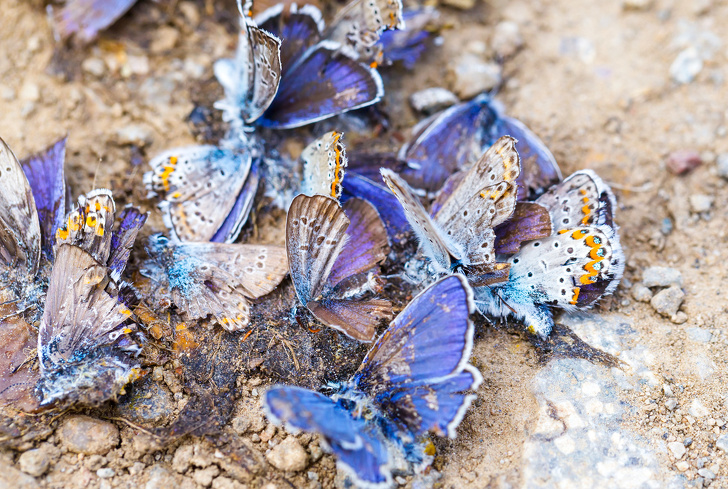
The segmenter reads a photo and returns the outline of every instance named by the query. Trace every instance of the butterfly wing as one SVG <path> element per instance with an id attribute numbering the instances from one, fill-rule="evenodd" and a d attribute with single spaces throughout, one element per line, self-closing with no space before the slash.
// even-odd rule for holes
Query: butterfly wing
<path id="1" fill-rule="evenodd" d="M 371 105 L 379 101 L 383 95 L 383 87 L 381 78 L 377 71 L 356 60 L 356 56 L 350 50 L 329 41 L 322 41 L 308 50 L 304 57 L 288 70 L 282 78 L 278 92 L 272 104 L 258 121 L 259 125 L 278 129 L 295 128 L 334 116 L 355 109 Z"/>
<path id="2" fill-rule="evenodd" d="M 148 213 L 142 213 L 138 208 L 128 205 L 121 212 L 111 237 L 111 249 L 108 261 L 109 275 L 113 281 L 119 282 L 122 274 L 127 265 L 132 248 L 136 240 L 138 233 L 148 218 Z"/>
<path id="3" fill-rule="evenodd" d="M 353 197 L 357 197 L 368 201 L 376 208 L 386 228 L 389 239 L 395 244 L 402 245 L 407 243 L 411 229 L 403 210 L 396 197 L 385 187 L 369 179 L 349 171 L 347 178 L 347 182 L 343 189 L 342 198 L 344 202 Z M 377 170 L 377 180 L 381 180 L 381 175 Z"/>
<path id="4" fill-rule="evenodd" d="M 349 46 L 363 57 L 368 58 L 376 54 L 375 47 L 385 29 L 403 29 L 405 25 L 403 17 L 401 0 L 353 0 L 340 9 L 324 36 L 328 40 Z"/>
<path id="5" fill-rule="evenodd" d="M 106 264 L 111 252 L 114 220 L 115 216 L 115 204 L 110 189 L 97 189 L 80 196 L 76 208 L 68 214 L 65 224 L 56 231 L 55 242 L 56 248 L 63 244 L 70 244 L 79 247 L 87 252 L 97 261 L 102 264 Z"/>
<path id="6" fill-rule="evenodd" d="M 489 99 L 485 94 L 467 102 L 455 105 L 424 120 L 414 128 L 410 141 L 401 148 L 399 158 L 408 163 L 409 168 L 401 174 L 414 187 L 430 192 L 438 191 L 447 178 L 456 171 L 466 167 L 480 155 L 488 139 L 487 129 L 496 118 L 496 114 L 488 104 Z"/>
<path id="7" fill-rule="evenodd" d="M 274 386 L 264 394 L 263 405 L 267 416 L 273 423 L 285 425 L 288 430 L 295 432 L 299 430 L 321 434 L 327 444 L 336 456 L 339 467 L 352 476 L 360 487 L 391 487 L 392 479 L 389 467 L 390 463 L 390 456 L 386 447 L 379 438 L 372 433 L 364 420 L 353 418 L 351 414 L 340 405 L 324 395 L 298 387 L 284 386 Z"/>
<path id="8" fill-rule="evenodd" d="M 356 173 L 360 176 L 367 178 L 377 183 L 381 182 L 380 168 L 387 168 L 400 174 L 406 167 L 406 163 L 400 160 L 394 153 L 382 152 L 374 152 L 364 149 L 357 149 L 347 152 L 349 162 L 348 169 Z"/>
<path id="9" fill-rule="evenodd" d="M 614 227 L 613 212 L 616 206 L 616 200 L 610 188 L 592 170 L 582 170 L 574 173 L 562 182 L 552 187 L 535 201 L 547 208 L 551 215 L 555 232 L 577 226 L 605 225 Z"/>
<path id="10" fill-rule="evenodd" d="M 531 194 L 537 194 L 562 180 L 561 171 L 555 159 L 544 143 L 527 127 L 520 120 L 500 115 L 491 128 L 491 141 L 494 141 L 505 135 L 509 135 L 517 140 L 516 148 L 520 156 L 523 170 L 518 180 L 519 190 L 519 199 L 526 199 Z"/>
<path id="11" fill-rule="evenodd" d="M 427 40 L 435 35 L 426 27 L 439 17 L 439 13 L 434 7 L 424 7 L 415 9 L 404 9 L 403 18 L 407 29 L 395 30 L 388 30 L 382 33 L 379 41 L 385 62 L 391 64 L 401 60 L 406 69 L 413 69 L 418 59 L 428 48 Z"/>
<path id="12" fill-rule="evenodd" d="M 247 179 L 252 161 L 250 152 L 246 150 L 232 150 L 206 145 L 180 148 L 167 151 L 150 160 L 151 171 L 144 174 L 144 181 L 151 197 L 159 195 L 162 199 L 159 205 L 166 225 L 182 241 L 209 241 L 221 227 L 234 207 Z"/>
<path id="13" fill-rule="evenodd" d="M 24 266 L 33 276 L 38 269 L 41 250 L 41 237 L 40 224 L 31 187 L 16 157 L 4 141 L 0 138 L 0 189 L 2 189 L 2 201 L 0 205 L 0 257 L 7 267 Z"/>
<path id="14" fill-rule="evenodd" d="M 381 173 L 384 180 L 401 205 L 408 222 L 414 231 L 425 253 L 432 261 L 437 271 L 448 273 L 453 263 L 459 261 L 463 256 L 463 251 L 456 243 L 452 241 L 424 209 L 418 198 L 406 182 L 391 170 L 382 169 Z"/>
<path id="15" fill-rule="evenodd" d="M 33 362 L 32 354 L 37 344 L 37 334 L 34 328 L 19 316 L 4 319 L 0 328 L 0 405 L 8 405 L 19 410 L 29 412 L 35 411 L 39 406 L 39 400 L 35 394 L 35 388 L 39 378 L 39 373 Z"/>
<path id="16" fill-rule="evenodd" d="M 249 17 L 242 17 L 236 59 L 220 59 L 214 65 L 215 75 L 225 91 L 225 99 L 215 104 L 216 108 L 228 111 L 235 118 L 239 113 L 245 123 L 252 123 L 265 111 L 274 99 L 280 82 L 281 68 L 280 52 L 281 42 L 279 38 L 260 28 Z"/>
<path id="17" fill-rule="evenodd" d="M 313 5 L 306 4 L 299 8 L 296 4 L 285 5 L 281 3 L 266 10 L 256 17 L 256 22 L 260 28 L 281 39 L 281 51 L 280 58 L 283 72 L 290 68 L 297 60 L 301 58 L 308 48 L 320 41 L 324 26 L 323 18 L 319 9 Z"/>
<path id="18" fill-rule="evenodd" d="M 389 320 L 392 316 L 392 303 L 384 299 L 356 299 L 350 298 L 342 299 L 325 297 L 319 300 L 309 302 L 307 307 L 316 318 L 325 324 L 359 341 L 366 342 L 372 342 L 376 334 L 376 328 L 382 320 Z"/>
<path id="19" fill-rule="evenodd" d="M 301 303 L 305 305 L 318 298 L 323 291 L 334 264 L 346 242 L 346 230 L 349 225 L 349 220 L 335 199 L 321 195 L 308 196 L 298 195 L 292 202 L 287 215 L 286 232 L 286 247 L 291 276 L 297 294 Z"/>
<path id="20" fill-rule="evenodd" d="M 301 192 L 306 195 L 327 195 L 337 200 L 341 197 L 342 183 L 347 165 L 347 160 L 344 146 L 341 141 L 342 133 L 332 131 L 314 141 L 304 149 L 301 155 L 301 159 L 303 163 L 303 178 Z"/>
<path id="21" fill-rule="evenodd" d="M 41 227 L 42 249 L 48 259 L 52 260 L 56 229 L 63 225 L 66 208 L 66 185 L 64 173 L 65 154 L 67 137 L 64 137 L 46 149 L 21 161 L 21 165 L 31 187 L 38 212 Z"/>
<path id="22" fill-rule="evenodd" d="M 413 299 L 377 340 L 351 381 L 353 386 L 371 396 L 382 409 L 398 422 L 405 424 L 416 435 L 432 430 L 452 436 L 472 398 L 462 392 L 476 387 L 482 380 L 478 371 L 468 365 L 473 343 L 473 327 L 467 316 L 474 310 L 471 290 L 462 276 L 450 275 L 430 286 Z"/>
<path id="23" fill-rule="evenodd" d="M 543 205 L 533 202 L 517 202 L 515 208 L 513 216 L 507 221 L 502 223 L 495 228 L 496 241 L 495 242 L 495 252 L 498 254 L 514 254 L 520 249 L 521 243 L 550 236 L 552 233 L 551 217 L 548 211 Z"/>
<path id="24" fill-rule="evenodd" d="M 252 161 L 249 173 L 244 185 L 233 206 L 223 223 L 210 240 L 213 242 L 219 242 L 232 243 L 237 239 L 246 223 L 253 205 L 260 181 L 260 160 L 256 159 Z"/>
<path id="25" fill-rule="evenodd" d="M 122 16 L 135 4 L 137 0 L 68 0 L 62 8 L 54 9 L 53 13 L 54 27 L 61 39 L 66 39 L 74 35 L 83 42 L 88 43 L 95 39 L 100 31 L 104 30 L 115 22 Z"/>

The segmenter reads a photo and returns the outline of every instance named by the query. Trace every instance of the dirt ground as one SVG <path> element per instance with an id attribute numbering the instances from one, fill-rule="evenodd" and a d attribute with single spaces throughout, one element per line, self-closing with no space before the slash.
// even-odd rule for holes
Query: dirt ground
<path id="1" fill-rule="evenodd" d="M 463 10 L 440 4 L 443 45 L 432 46 L 413 72 L 398 68 L 383 71 L 386 93 L 383 110 L 392 116 L 391 142 L 401 138 L 419 117 L 407 104 L 409 93 L 429 87 L 452 87 L 449 64 L 467 51 L 492 59 L 490 44 L 499 22 L 515 22 L 524 44 L 514 55 L 502 60 L 504 83 L 497 96 L 509 114 L 522 120 L 546 142 L 566 175 L 583 168 L 592 168 L 614 187 L 619 205 L 616 216 L 627 258 L 626 276 L 615 294 L 594 312 L 627 318 L 634 331 L 633 345 L 644 347 L 651 379 L 616 394 L 625 410 L 620 429 L 640 436 L 656 455 L 660 468 L 651 478 L 657 485 L 728 487 L 728 458 L 718 439 L 728 432 L 728 344 L 727 253 L 728 186 L 720 171 L 723 156 L 728 177 L 727 117 L 728 3 L 720 0 L 526 1 L 490 0 Z M 141 183 L 148 159 L 165 149 L 196 142 L 188 117 L 193 109 L 219 97 L 212 75 L 213 61 L 234 51 L 234 2 L 158 2 L 141 0 L 126 17 L 89 46 L 58 50 L 41 2 L 5 0 L 0 18 L 0 135 L 21 159 L 68 133 L 66 171 L 73 197 L 96 186 L 111 187 L 119 205 L 133 202 L 152 212 L 144 235 L 164 228 Z M 51 430 L 0 454 L 0 487 L 200 487 L 333 487 L 336 482 L 333 458 L 322 454 L 315 437 L 303 435 L 296 440 L 306 449 L 306 468 L 282 472 L 267 464 L 265 454 L 287 436 L 264 421 L 258 407 L 260 390 L 272 380 L 262 372 L 237 380 L 232 420 L 225 425 L 223 438 L 185 436 L 164 446 L 147 435 L 163 417 L 125 416 L 123 412 L 84 413 L 107 421 L 119 438 L 105 449 L 76 454 L 60 430 L 80 413 L 64 413 L 51 421 Z M 532 383 L 544 366 L 535 348 L 520 336 L 492 328 L 480 328 L 472 361 L 485 377 L 476 402 L 459 429 L 458 439 L 439 442 L 435 467 L 441 474 L 437 487 L 592 487 L 552 480 L 538 486 L 526 475 L 530 457 L 523 451 L 537 429 L 540 402 Z M 645 269 L 656 265 L 679 270 L 685 295 L 681 317 L 665 318 L 633 293 Z M 149 377 L 176 415 L 189 403 L 189 394 L 172 375 L 180 361 L 167 359 Z M 249 232 L 256 240 L 282 244 L 282 214 L 255 216 L 263 232 Z M 665 165 L 671 154 L 683 150 L 696 151 L 703 163 L 687 174 L 675 175 Z M 682 56 L 700 67 L 692 80 L 676 81 L 686 69 L 673 64 Z M 47 459 L 44 471 L 27 470 L 31 450 Z M 426 488 L 432 482 L 402 478 L 401 484 Z M 289 147 L 300 150 L 308 134 L 304 130 Z M 676 457 L 674 442 L 681 442 L 687 453 Z"/>

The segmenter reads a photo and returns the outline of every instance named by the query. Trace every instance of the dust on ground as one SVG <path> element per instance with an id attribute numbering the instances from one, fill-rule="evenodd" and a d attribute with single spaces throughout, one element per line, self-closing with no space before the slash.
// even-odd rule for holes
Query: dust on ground
<path id="1" fill-rule="evenodd" d="M 407 103 L 408 94 L 426 87 L 453 85 L 447 69 L 464 53 L 490 58 L 490 42 L 501 21 L 515 22 L 524 42 L 516 54 L 502 61 L 504 83 L 498 95 L 509 114 L 521 119 L 547 142 L 565 174 L 590 167 L 614 186 L 619 202 L 617 217 L 627 258 L 626 276 L 615 296 L 596 311 L 628 317 L 652 377 L 619 394 L 627 409 L 622 428 L 642 436 L 655 451 L 661 468 L 656 480 L 675 480 L 687 486 L 727 487 L 728 459 L 719 437 L 728 431 L 726 344 L 728 340 L 726 238 L 728 199 L 723 158 L 728 158 L 726 76 L 728 4 L 720 1 L 625 0 L 621 2 L 519 1 L 494 0 L 462 10 L 442 5 L 444 45 L 430 49 L 414 72 L 395 70 L 384 73 L 387 90 L 383 110 L 393 116 L 393 134 L 404 132 L 418 119 Z M 144 0 L 94 44 L 58 54 L 40 2 L 8 0 L 0 20 L 0 134 L 19 157 L 35 152 L 68 133 L 66 170 L 73 197 L 96 186 L 111 187 L 119 204 L 134 202 L 154 211 L 141 182 L 148 158 L 163 150 L 196 142 L 187 117 L 212 84 L 212 61 L 235 50 L 234 6 L 216 2 L 153 2 Z M 322 453 L 317 438 L 304 434 L 294 439 L 267 423 L 258 408 L 260 394 L 271 378 L 261 372 L 239 377 L 226 392 L 232 396 L 222 434 L 207 437 L 181 436 L 163 447 L 152 435 L 157 408 L 179 416 L 196 395 L 174 374 L 185 367 L 179 360 L 168 359 L 151 374 L 160 404 L 149 403 L 144 412 L 65 413 L 49 420 L 51 429 L 34 432 L 0 456 L 0 487 L 189 487 L 334 487 L 334 459 Z M 540 406 L 530 386 L 543 366 L 532 346 L 520 336 L 489 327 L 479 330 L 473 360 L 485 378 L 477 401 L 461 426 L 456 441 L 439 441 L 435 468 L 442 472 L 440 487 L 518 487 L 526 484 L 524 446 L 534 432 Z M 656 265 L 679 270 L 685 295 L 680 317 L 662 317 L 647 301 L 650 297 L 634 292 L 641 283 L 644 269 Z M 665 169 L 669 154 L 684 149 L 697 151 L 703 164 L 679 177 Z M 107 443 L 75 439 L 81 430 L 105 430 Z M 152 212 L 145 233 L 163 229 L 158 213 Z M 259 214 L 272 230 L 277 220 Z M 204 395 L 196 412 L 205 414 Z M 271 456 L 286 450 L 282 461 Z M 281 240 L 280 229 L 270 240 Z"/>

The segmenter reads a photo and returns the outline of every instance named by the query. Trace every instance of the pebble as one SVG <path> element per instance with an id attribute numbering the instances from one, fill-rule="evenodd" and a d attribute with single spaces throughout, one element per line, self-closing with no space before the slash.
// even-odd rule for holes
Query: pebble
<path id="1" fill-rule="evenodd" d="M 149 49 L 152 54 L 162 54 L 172 49 L 176 45 L 180 35 L 177 29 L 169 26 L 164 26 L 156 28 L 154 38 L 151 43 Z"/>
<path id="2" fill-rule="evenodd" d="M 467 53 L 458 58 L 450 68 L 451 87 L 458 97 L 462 99 L 469 99 L 477 95 L 482 92 L 490 90 L 500 85 L 502 78 L 502 70 L 500 65 L 496 63 L 483 61 L 481 57 L 477 55 Z"/>
<path id="3" fill-rule="evenodd" d="M 16 93 L 14 89 L 13 88 L 8 86 L 5 86 L 0 88 L 0 97 L 4 100 L 8 101 L 12 100 L 16 97 Z"/>
<path id="4" fill-rule="evenodd" d="M 652 0 L 622 0 L 622 9 L 626 11 L 629 10 L 639 11 L 643 11 L 649 9 L 653 3 Z"/>
<path id="5" fill-rule="evenodd" d="M 665 401 L 665 407 L 670 411 L 674 411 L 674 410 L 677 406 L 678 403 L 676 399 L 672 398 Z"/>
<path id="6" fill-rule="evenodd" d="M 19 94 L 19 98 L 26 101 L 37 102 L 40 98 L 40 90 L 37 84 L 30 82 L 26 82 L 21 88 Z"/>
<path id="7" fill-rule="evenodd" d="M 690 466 L 690 464 L 686 461 L 678 461 L 675 465 L 678 470 L 682 472 L 685 472 Z"/>
<path id="8" fill-rule="evenodd" d="M 702 343 L 709 343 L 712 338 L 712 333 L 705 329 L 697 327 L 686 328 L 686 331 L 690 340 L 695 342 Z"/>
<path id="9" fill-rule="evenodd" d="M 172 462 L 172 467 L 175 471 L 179 473 L 183 473 L 189 468 L 194 452 L 194 445 L 183 445 L 178 447 L 174 454 Z"/>
<path id="10" fill-rule="evenodd" d="M 708 479 L 713 479 L 717 476 L 712 471 L 706 468 L 701 468 L 703 469 L 698 470 L 698 474 L 702 477 Z"/>
<path id="11" fill-rule="evenodd" d="M 645 269 L 643 272 L 642 282 L 645 287 L 667 287 L 673 285 L 681 287 L 683 284 L 682 276 L 680 271 L 674 268 L 654 266 Z"/>
<path id="12" fill-rule="evenodd" d="M 706 416 L 710 414 L 710 410 L 704 406 L 702 402 L 698 399 L 694 399 L 691 403 L 689 407 L 689 414 L 697 418 L 701 418 Z"/>
<path id="13" fill-rule="evenodd" d="M 676 314 L 685 297 L 685 293 L 678 287 L 673 285 L 656 293 L 650 302 L 651 306 L 659 313 L 664 316 L 677 319 Z"/>
<path id="14" fill-rule="evenodd" d="M 688 47 L 679 53 L 671 65 L 669 70 L 671 78 L 676 82 L 682 84 L 686 84 L 694 81 L 695 77 L 699 74 L 703 67 L 703 61 L 698 51 L 695 47 Z"/>
<path id="15" fill-rule="evenodd" d="M 193 480 L 198 484 L 207 487 L 211 485 L 214 478 L 219 475 L 220 471 L 218 467 L 214 465 L 210 465 L 210 466 L 204 469 L 200 469 L 196 470 L 192 476 Z"/>
<path id="16" fill-rule="evenodd" d="M 701 165 L 702 161 L 700 153 L 694 150 L 678 150 L 670 153 L 667 158 L 666 163 L 667 168 L 674 174 L 681 175 L 686 173 Z"/>
<path id="17" fill-rule="evenodd" d="M 37 489 L 39 485 L 35 478 L 21 471 L 4 461 L 0 460 L 0 489 Z"/>
<path id="18" fill-rule="evenodd" d="M 144 489 L 168 489 L 177 485 L 173 476 L 167 469 L 159 465 L 155 465 L 148 469 L 148 479 Z"/>
<path id="19" fill-rule="evenodd" d="M 58 431 L 59 437 L 68 450 L 75 453 L 81 453 L 89 455 L 96 454 L 105 454 L 110 450 L 119 444 L 119 433 L 117 427 L 111 423 L 82 415 L 77 415 L 66 418 L 62 423 Z"/>
<path id="20" fill-rule="evenodd" d="M 668 448 L 672 454 L 676 459 L 680 459 L 686 453 L 686 449 L 682 442 L 671 442 L 667 444 Z"/>
<path id="21" fill-rule="evenodd" d="M 691 210 L 695 213 L 699 213 L 708 212 L 711 208 L 714 202 L 714 198 L 708 195 L 702 194 L 692 194 L 689 199 Z"/>
<path id="22" fill-rule="evenodd" d="M 90 57 L 85 59 L 82 63 L 81 67 L 83 71 L 91 75 L 101 78 L 104 74 L 106 70 L 106 66 L 105 62 L 101 59 L 96 57 Z"/>
<path id="23" fill-rule="evenodd" d="M 715 446 L 725 452 L 728 452 L 728 434 L 723 434 L 718 437 L 716 441 Z"/>
<path id="24" fill-rule="evenodd" d="M 189 25 L 194 28 L 199 24 L 200 20 L 200 13 L 197 7 L 193 2 L 189 1 L 185 1 L 180 3 L 178 7 L 182 14 L 185 18 Z"/>
<path id="25" fill-rule="evenodd" d="M 96 474 L 99 478 L 104 479 L 108 479 L 114 477 L 115 473 L 114 469 L 110 468 L 101 468 L 96 471 Z"/>
<path id="26" fill-rule="evenodd" d="M 415 110 L 419 112 L 435 112 L 446 108 L 459 102 L 457 96 L 447 89 L 440 87 L 433 87 L 418 91 L 412 94 L 409 99 L 410 103 Z"/>
<path id="27" fill-rule="evenodd" d="M 641 283 L 637 283 L 632 287 L 631 292 L 632 297 L 636 300 L 640 302 L 649 302 L 653 295 L 651 290 L 647 287 Z"/>
<path id="28" fill-rule="evenodd" d="M 144 425 L 161 423 L 168 420 L 170 413 L 174 412 L 173 398 L 169 391 L 160 385 L 152 379 L 145 380 L 140 383 L 134 384 L 131 388 L 131 394 L 122 402 L 117 405 L 117 409 L 122 416 L 135 423 L 146 424 Z"/>
<path id="29" fill-rule="evenodd" d="M 50 464 L 49 456 L 45 451 L 38 449 L 34 449 L 25 452 L 20 455 L 18 462 L 20 469 L 31 476 L 38 477 L 44 474 L 47 470 Z"/>
<path id="30" fill-rule="evenodd" d="M 216 477 L 212 482 L 212 489 L 244 489 L 248 487 L 235 480 L 225 477 Z"/>
<path id="31" fill-rule="evenodd" d="M 524 41 L 517 23 L 512 21 L 502 21 L 496 25 L 491 43 L 492 48 L 500 58 L 507 58 L 512 56 L 523 46 Z"/>
<path id="32" fill-rule="evenodd" d="M 288 436 L 285 440 L 270 450 L 266 455 L 268 462 L 279 470 L 295 472 L 304 470 L 307 466 L 308 462 L 308 456 L 305 450 L 300 444 L 296 438 L 292 436 Z"/>
<path id="33" fill-rule="evenodd" d="M 723 153 L 717 156 L 716 164 L 718 175 L 723 178 L 728 179 L 728 153 Z"/>
<path id="34" fill-rule="evenodd" d="M 120 145 L 135 145 L 141 147 L 145 146 L 153 141 L 153 135 L 151 129 L 144 125 L 138 124 L 130 124 L 116 130 L 115 137 L 115 142 Z"/>
<path id="35" fill-rule="evenodd" d="M 448 6 L 463 10 L 468 10 L 473 8 L 476 4 L 476 0 L 442 0 L 441 4 Z"/>

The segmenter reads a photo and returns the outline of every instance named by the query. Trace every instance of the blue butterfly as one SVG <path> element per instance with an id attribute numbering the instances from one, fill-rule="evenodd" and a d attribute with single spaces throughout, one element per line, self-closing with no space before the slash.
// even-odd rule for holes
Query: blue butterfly
<path id="1" fill-rule="evenodd" d="M 440 280 L 415 297 L 378 339 L 352 378 L 337 387 L 335 393 L 329 396 L 298 387 L 274 386 L 264 395 L 264 407 L 269 418 L 293 430 L 301 430 L 319 433 L 338 460 L 338 465 L 359 485 L 369 487 L 388 487 L 392 485 L 392 464 L 402 457 L 417 468 L 429 462 L 422 438 L 428 431 L 441 436 L 455 437 L 457 427 L 475 396 L 465 392 L 477 389 L 483 379 L 477 369 L 468 363 L 473 346 L 473 327 L 468 318 L 473 310 L 471 290 L 462 276 L 452 275 Z"/>

